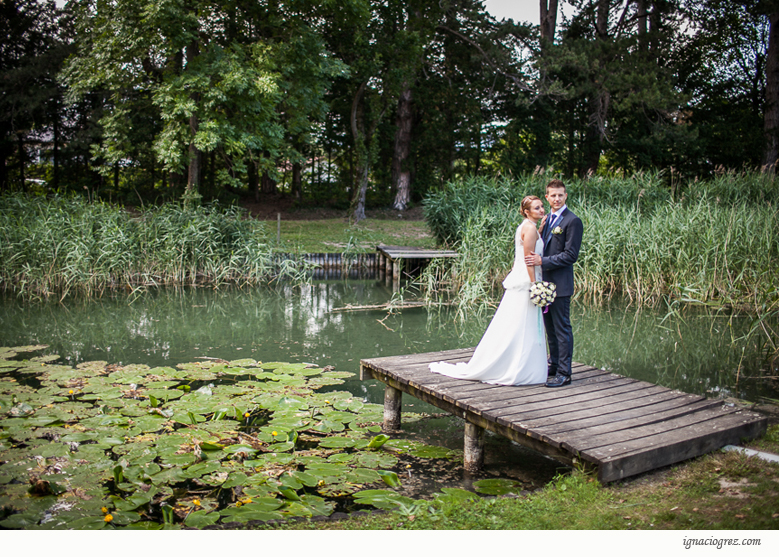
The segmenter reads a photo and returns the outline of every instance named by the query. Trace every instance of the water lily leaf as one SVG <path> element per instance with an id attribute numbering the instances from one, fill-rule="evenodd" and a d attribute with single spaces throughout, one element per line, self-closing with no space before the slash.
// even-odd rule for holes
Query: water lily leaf
<path id="1" fill-rule="evenodd" d="M 353 421 L 357 419 L 358 415 L 353 413 L 347 412 L 335 411 L 331 411 L 324 415 L 325 420 L 330 421 L 344 423 L 348 423 Z"/>
<path id="2" fill-rule="evenodd" d="M 379 448 L 385 444 L 390 438 L 388 435 L 381 434 L 372 438 L 367 447 L 370 448 Z"/>
<path id="3" fill-rule="evenodd" d="M 27 529 L 39 523 L 39 513 L 32 514 L 22 513 L 17 514 L 14 514 L 0 521 L 0 526 L 10 529 Z"/>
<path id="4" fill-rule="evenodd" d="M 287 499 L 291 501 L 299 501 L 300 499 L 298 495 L 295 490 L 289 487 L 281 484 L 278 488 L 279 492 Z"/>
<path id="5" fill-rule="evenodd" d="M 236 367 L 228 367 L 221 370 L 218 372 L 228 375 L 246 375 L 250 373 L 242 367 L 238 366 Z"/>
<path id="6" fill-rule="evenodd" d="M 147 495 L 135 494 L 124 499 L 114 498 L 114 504 L 119 511 L 132 511 L 138 509 L 138 508 L 147 504 L 152 500 Z"/>
<path id="7" fill-rule="evenodd" d="M 354 494 L 355 503 L 366 505 L 370 505 L 378 508 L 391 510 L 396 508 L 401 505 L 410 505 L 414 503 L 414 500 L 407 497 L 401 496 L 392 491 L 386 490 L 363 490 Z"/>
<path id="8" fill-rule="evenodd" d="M 341 463 L 347 463 L 355 459 L 356 457 L 355 455 L 347 453 L 337 453 L 328 457 L 327 460 L 328 462 Z"/>
<path id="9" fill-rule="evenodd" d="M 324 498 L 308 494 L 303 494 L 300 499 L 303 505 L 310 510 L 313 516 L 330 516 L 333 512 L 336 506 L 335 502 L 325 500 Z"/>
<path id="10" fill-rule="evenodd" d="M 409 452 L 410 454 L 419 458 L 451 458 L 455 453 L 449 449 L 443 447 L 435 446 L 424 445 L 413 448 Z"/>
<path id="11" fill-rule="evenodd" d="M 202 528 L 216 523 L 220 518 L 220 513 L 216 511 L 209 512 L 205 510 L 199 510 L 201 511 L 196 511 L 189 514 L 184 521 L 184 526 L 195 528 Z"/>
<path id="12" fill-rule="evenodd" d="M 330 437 L 323 439 L 320 443 L 320 447 L 331 448 L 348 448 L 352 447 L 356 444 L 356 440 L 351 438 L 343 437 Z"/>
<path id="13" fill-rule="evenodd" d="M 307 472 L 299 471 L 290 471 L 288 475 L 307 487 L 314 487 L 318 484 L 319 478 Z"/>
<path id="14" fill-rule="evenodd" d="M 486 479 L 477 481 L 473 483 L 474 488 L 478 493 L 482 493 L 490 495 L 504 495 L 510 493 L 519 493 L 522 489 L 522 485 L 514 480 L 498 478 L 494 478 L 492 479 Z"/>
<path id="15" fill-rule="evenodd" d="M 247 477 L 245 473 L 241 472 L 231 472 L 227 480 L 221 485 L 224 490 L 229 488 L 243 485 L 247 481 Z"/>
<path id="16" fill-rule="evenodd" d="M 356 458 L 358 463 L 362 466 L 369 468 L 392 468 L 397 464 L 398 459 L 392 455 L 379 452 L 370 452 L 368 453 L 361 453 Z"/>
<path id="17" fill-rule="evenodd" d="M 366 468 L 356 468 L 349 471 L 346 477 L 347 481 L 357 484 L 367 484 L 380 481 L 382 478 L 378 471 Z"/>
<path id="18" fill-rule="evenodd" d="M 401 483 L 396 473 L 391 471 L 379 470 L 378 469 L 377 473 L 385 483 L 391 487 L 395 488 L 400 487 Z"/>
<path id="19" fill-rule="evenodd" d="M 196 461 L 196 456 L 192 453 L 187 453 L 183 454 L 164 455 L 160 457 L 161 462 L 166 465 L 185 466 L 192 464 Z"/>
<path id="20" fill-rule="evenodd" d="M 436 494 L 436 498 L 452 502 L 457 502 L 469 500 L 474 501 L 479 499 L 478 495 L 464 489 L 458 488 L 441 488 L 442 494 Z"/>
<path id="21" fill-rule="evenodd" d="M 293 501 L 295 502 L 291 502 L 286 506 L 279 510 L 284 516 L 303 517 L 310 517 L 314 515 L 311 509 L 297 501 Z"/>
<path id="22" fill-rule="evenodd" d="M 201 449 L 209 451 L 212 450 L 220 450 L 224 448 L 224 445 L 221 445 L 217 443 L 205 442 L 205 441 L 200 443 L 200 445 Z"/>
<path id="23" fill-rule="evenodd" d="M 307 471 L 313 475 L 320 477 L 344 475 L 350 469 L 345 465 L 338 463 L 332 463 L 329 462 L 325 463 L 312 463 L 307 466 Z"/>
<path id="24" fill-rule="evenodd" d="M 191 465 L 183 471 L 183 476 L 186 478 L 196 478 L 216 472 L 222 468 L 221 462 L 217 461 L 209 461 Z"/>
<path id="25" fill-rule="evenodd" d="M 252 455 L 258 451 L 249 445 L 243 444 L 233 444 L 223 448 L 223 451 L 229 454 L 243 453 L 247 455 Z"/>
<path id="26" fill-rule="evenodd" d="M 276 443 L 269 445 L 268 450 L 272 452 L 285 452 L 289 451 L 293 449 L 295 445 L 293 442 L 289 441 L 288 442 Z"/>
<path id="27" fill-rule="evenodd" d="M 293 490 L 297 490 L 302 488 L 304 484 L 299 481 L 293 476 L 289 474 L 284 474 L 277 479 L 280 481 L 282 487 L 286 487 Z"/>
<path id="28" fill-rule="evenodd" d="M 57 423 L 62 421 L 59 417 L 55 416 L 36 415 L 25 418 L 27 425 L 31 427 L 43 427 Z"/>

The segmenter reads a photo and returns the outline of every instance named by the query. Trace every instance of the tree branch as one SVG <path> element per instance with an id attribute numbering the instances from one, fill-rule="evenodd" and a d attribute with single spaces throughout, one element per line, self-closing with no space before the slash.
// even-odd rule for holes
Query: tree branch
<path id="1" fill-rule="evenodd" d="M 521 90 L 532 91 L 532 88 L 527 85 L 515 75 L 504 71 L 497 66 L 479 44 L 462 34 L 443 25 L 438 25 L 436 28 L 450 33 L 474 47 L 480 52 L 484 59 L 491 68 L 500 74 L 513 81 Z"/>

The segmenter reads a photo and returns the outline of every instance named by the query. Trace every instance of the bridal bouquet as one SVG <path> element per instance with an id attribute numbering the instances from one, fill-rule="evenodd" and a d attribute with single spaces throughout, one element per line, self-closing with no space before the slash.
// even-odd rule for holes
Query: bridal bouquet
<path id="1" fill-rule="evenodd" d="M 537 306 L 543 308 L 547 306 L 553 302 L 556 296 L 556 284 L 546 281 L 537 281 L 532 283 L 530 289 L 530 300 Z"/>

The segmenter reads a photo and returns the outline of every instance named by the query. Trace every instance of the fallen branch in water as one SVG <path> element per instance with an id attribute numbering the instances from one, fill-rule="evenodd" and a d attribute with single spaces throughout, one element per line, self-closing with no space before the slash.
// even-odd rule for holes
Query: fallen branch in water
<path id="1" fill-rule="evenodd" d="M 422 307 L 425 307 L 425 302 L 419 301 L 413 301 L 415 302 L 394 303 L 388 302 L 383 304 L 369 305 L 358 305 L 354 306 L 348 303 L 345 307 L 334 308 L 327 313 L 337 312 L 360 311 L 380 310 L 399 309 Z"/>

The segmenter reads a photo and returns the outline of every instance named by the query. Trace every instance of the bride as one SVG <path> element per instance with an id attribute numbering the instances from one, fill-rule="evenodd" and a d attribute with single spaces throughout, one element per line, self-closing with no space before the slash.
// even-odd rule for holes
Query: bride
<path id="1" fill-rule="evenodd" d="M 537 229 L 538 222 L 545 223 L 543 202 L 537 196 L 527 196 L 521 202 L 521 212 L 525 219 L 517 229 L 515 236 L 515 258 L 512 270 L 503 282 L 505 293 L 492 320 L 469 362 L 453 364 L 438 361 L 428 365 L 431 371 L 456 378 L 476 380 L 500 385 L 541 384 L 547 381 L 547 359 L 544 328 L 541 310 L 530 301 L 530 286 L 533 281 L 542 280 L 540 266 L 526 266 L 523 257 L 531 252 L 543 254 L 543 242 Z"/>

